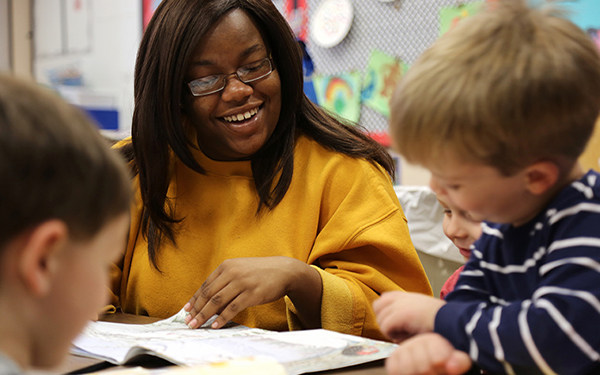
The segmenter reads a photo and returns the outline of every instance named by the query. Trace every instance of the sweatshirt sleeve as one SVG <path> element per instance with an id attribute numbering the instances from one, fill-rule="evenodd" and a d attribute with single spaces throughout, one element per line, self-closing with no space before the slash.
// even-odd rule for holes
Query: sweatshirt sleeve
<path id="1" fill-rule="evenodd" d="M 540 373 L 551 374 L 558 373 L 581 374 L 588 373 L 597 367 L 600 359 L 600 250 L 599 213 L 586 213 L 565 220 L 552 231 L 553 239 L 547 247 L 540 246 L 531 258 L 525 260 L 521 266 L 499 266 L 480 259 L 469 261 L 460 277 L 456 289 L 445 299 L 448 303 L 439 310 L 435 322 L 435 330 L 451 341 L 456 348 L 468 352 L 471 357 L 481 368 L 493 373 Z M 502 298 L 497 289 L 502 287 L 500 280 L 505 280 L 504 287 L 509 290 L 510 274 L 515 279 L 516 273 L 534 268 L 537 281 L 529 298 L 509 299 L 506 292 Z"/>
<path id="2" fill-rule="evenodd" d="M 378 328 L 372 306 L 373 301 L 386 291 L 402 290 L 432 295 L 431 287 L 410 238 L 407 222 L 388 175 L 381 169 L 363 160 L 357 161 L 346 170 L 339 166 L 330 175 L 323 192 L 322 213 L 322 227 L 315 240 L 309 263 L 319 270 L 323 284 L 321 316 L 322 328 L 350 334 L 385 339 Z"/>

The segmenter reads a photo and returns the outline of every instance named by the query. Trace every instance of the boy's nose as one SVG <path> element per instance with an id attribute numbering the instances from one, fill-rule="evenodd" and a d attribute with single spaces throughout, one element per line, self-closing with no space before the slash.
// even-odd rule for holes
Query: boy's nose
<path id="1" fill-rule="evenodd" d="M 463 227 L 460 224 L 460 220 L 453 215 L 453 217 L 450 222 L 447 228 L 447 232 L 446 234 L 449 238 L 454 239 L 459 238 L 463 238 L 467 236 L 467 234 Z"/>

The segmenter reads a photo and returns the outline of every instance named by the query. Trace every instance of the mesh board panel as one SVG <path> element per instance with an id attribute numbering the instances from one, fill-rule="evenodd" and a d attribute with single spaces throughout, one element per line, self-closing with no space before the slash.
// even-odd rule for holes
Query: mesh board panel
<path id="1" fill-rule="evenodd" d="M 307 42 L 307 49 L 314 62 L 315 73 L 328 75 L 354 71 L 365 73 L 372 49 L 377 49 L 389 55 L 400 59 L 410 66 L 429 45 L 437 39 L 439 32 L 439 10 L 444 7 L 470 3 L 476 1 L 442 0 L 397 0 L 390 2 L 383 2 L 376 0 L 352 0 L 354 15 L 351 29 L 345 39 L 339 44 L 331 48 L 323 48 L 314 43 L 309 35 Z M 379 132 L 388 130 L 387 118 L 369 107 L 362 105 L 359 123 L 369 131 Z M 308 7 L 309 23 L 319 6 L 325 0 L 307 0 Z M 284 0 L 274 0 L 274 4 L 284 14 Z"/>

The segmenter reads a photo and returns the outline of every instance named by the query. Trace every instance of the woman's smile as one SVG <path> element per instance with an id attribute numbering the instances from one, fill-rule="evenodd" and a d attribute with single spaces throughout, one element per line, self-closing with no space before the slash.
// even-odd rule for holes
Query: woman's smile
<path id="1" fill-rule="evenodd" d="M 271 71 L 260 77 L 247 82 L 242 81 L 250 68 L 270 57 L 269 47 L 265 42 L 254 20 L 241 10 L 237 9 L 232 11 L 221 18 L 198 44 L 192 56 L 186 79 L 192 81 L 208 77 L 237 74 L 241 71 L 242 79 L 238 76 L 226 79 L 224 87 L 220 90 L 206 95 L 196 96 L 188 95 L 184 107 L 184 114 L 195 130 L 198 145 L 206 156 L 214 160 L 227 161 L 250 159 L 264 145 L 273 133 L 278 123 L 281 109 L 281 83 L 277 69 L 269 64 Z"/>
<path id="2" fill-rule="evenodd" d="M 233 123 L 238 122 L 242 122 L 249 119 L 253 117 L 257 114 L 259 108 L 257 107 L 247 111 L 246 111 L 242 113 L 235 114 L 231 116 L 224 116 L 223 119 L 228 122 Z"/>
<path id="3" fill-rule="evenodd" d="M 251 138 L 255 133 L 259 133 L 264 126 L 263 121 L 262 111 L 259 106 L 247 111 L 243 111 L 236 114 L 220 117 L 221 122 L 229 132 L 233 133 L 232 137 Z"/>

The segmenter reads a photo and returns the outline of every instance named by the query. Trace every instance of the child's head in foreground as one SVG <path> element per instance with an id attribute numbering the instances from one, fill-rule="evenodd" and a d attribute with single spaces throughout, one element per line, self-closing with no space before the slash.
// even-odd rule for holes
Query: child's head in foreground
<path id="1" fill-rule="evenodd" d="M 530 9 L 522 0 L 501 0 L 489 4 L 489 9 L 462 21 L 424 52 L 403 78 L 395 92 L 391 104 L 391 129 L 399 152 L 410 162 L 424 166 L 432 172 L 431 186 L 436 193 L 471 215 L 472 219 L 519 225 L 531 220 L 564 185 L 582 175 L 577 162 L 591 134 L 600 109 L 600 60 L 597 48 L 586 33 L 546 5 Z"/>
<path id="2" fill-rule="evenodd" d="M 128 213 L 131 189 L 125 165 L 82 113 L 46 89 L 8 77 L 0 76 L 0 354 L 9 358 L 22 368 L 36 367 L 49 368 L 57 365 L 66 355 L 71 341 L 106 302 L 109 266 L 124 248 L 128 229 Z"/>

